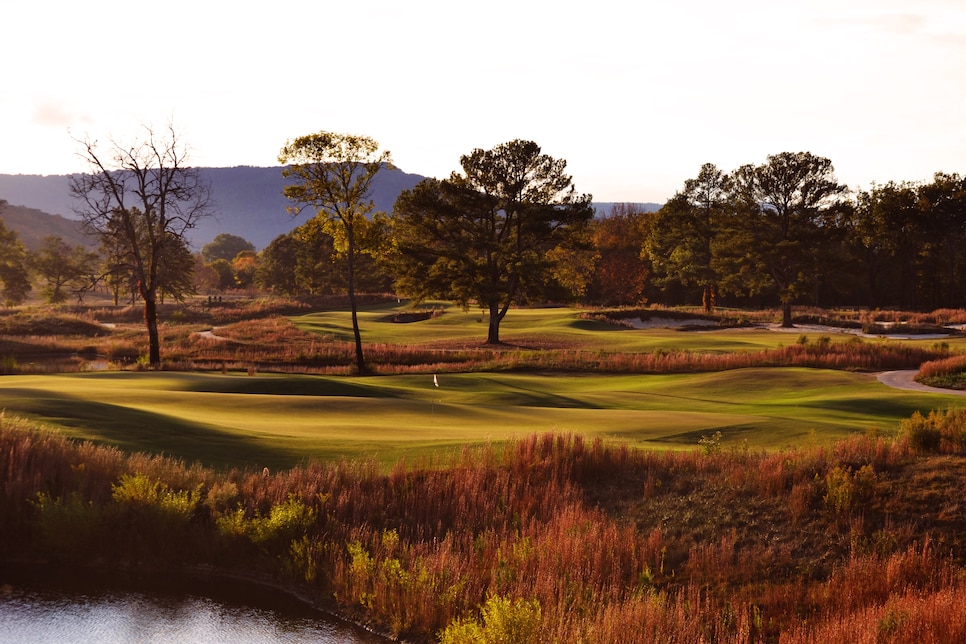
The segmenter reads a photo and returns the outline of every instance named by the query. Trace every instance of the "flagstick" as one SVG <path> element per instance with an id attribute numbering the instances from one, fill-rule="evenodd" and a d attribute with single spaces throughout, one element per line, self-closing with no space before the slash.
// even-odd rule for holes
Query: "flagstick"
<path id="1" fill-rule="evenodd" d="M 431 413 L 431 417 L 435 418 L 434 417 L 435 413 L 435 391 L 439 386 L 438 378 L 436 374 L 434 374 L 433 379 L 434 388 L 433 393 Z"/>

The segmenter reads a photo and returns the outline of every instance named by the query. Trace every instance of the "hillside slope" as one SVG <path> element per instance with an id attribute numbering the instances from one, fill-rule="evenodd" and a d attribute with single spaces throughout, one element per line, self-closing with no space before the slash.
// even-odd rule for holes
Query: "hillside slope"
<path id="1" fill-rule="evenodd" d="M 198 250 L 220 233 L 230 233 L 244 238 L 251 242 L 260 250 L 279 235 L 284 234 L 306 221 L 308 214 L 294 218 L 286 212 L 288 201 L 281 195 L 285 182 L 279 167 L 253 167 L 244 166 L 229 168 L 202 168 L 201 173 L 210 181 L 215 208 L 212 217 L 202 221 L 189 237 L 194 248 Z M 9 202 L 8 212 L 19 206 L 60 216 L 59 219 L 76 219 L 75 204 L 69 193 L 69 177 L 65 175 L 0 175 L 0 198 Z M 390 211 L 399 193 L 413 187 L 425 177 L 396 169 L 379 173 L 374 181 L 373 200 L 377 210 Z M 53 227 L 50 233 L 67 237 L 63 223 L 51 221 Z M 19 220 L 7 224 L 22 234 Z"/>
<path id="2" fill-rule="evenodd" d="M 35 252 L 41 245 L 43 238 L 52 235 L 61 237 L 71 246 L 80 245 L 90 247 L 96 246 L 96 240 L 89 236 L 84 234 L 78 221 L 57 215 L 52 215 L 37 209 L 23 206 L 8 205 L 0 211 L 0 218 L 8 229 L 15 231 L 28 249 Z"/>

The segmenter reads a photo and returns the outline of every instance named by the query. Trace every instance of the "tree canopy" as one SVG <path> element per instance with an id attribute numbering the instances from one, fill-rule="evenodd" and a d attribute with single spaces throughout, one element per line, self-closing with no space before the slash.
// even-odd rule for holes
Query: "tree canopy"
<path id="1" fill-rule="evenodd" d="M 2 282 L 2 295 L 5 304 L 9 306 L 17 305 L 25 301 L 31 288 L 28 265 L 28 251 L 16 232 L 8 228 L 0 218 L 0 282 Z M 0 214 L 5 209 L 7 204 L 6 200 L 0 200 Z"/>
<path id="2" fill-rule="evenodd" d="M 767 280 L 777 289 L 782 310 L 782 326 L 792 326 L 791 305 L 816 279 L 826 265 L 821 242 L 824 237 L 827 243 L 836 230 L 832 216 L 840 196 L 847 188 L 836 181 L 831 160 L 806 152 L 768 155 L 766 163 L 758 166 L 745 165 L 735 172 L 736 199 L 739 215 L 733 228 L 732 244 L 743 262 L 750 266 L 752 279 L 759 283 Z"/>
<path id="3" fill-rule="evenodd" d="M 218 259 L 222 259 L 232 262 L 238 254 L 244 251 L 254 251 L 255 247 L 252 243 L 242 237 L 228 233 L 219 233 L 212 241 L 202 247 L 201 253 L 206 262 L 210 263 Z"/>
<path id="4" fill-rule="evenodd" d="M 686 181 L 683 188 L 664 205 L 653 219 L 652 226 L 644 250 L 665 283 L 670 279 L 698 286 L 702 292 L 702 304 L 707 312 L 715 307 L 721 280 L 724 232 L 732 225 L 733 207 L 733 178 L 707 162 L 701 168 L 697 177 Z"/>
<path id="5" fill-rule="evenodd" d="M 52 235 L 44 238 L 40 249 L 30 255 L 30 266 L 37 273 L 44 283 L 41 293 L 49 303 L 60 303 L 65 301 L 70 292 L 82 298 L 84 293 L 94 288 L 98 281 L 98 254 L 82 246 L 71 247 L 62 237 Z"/>

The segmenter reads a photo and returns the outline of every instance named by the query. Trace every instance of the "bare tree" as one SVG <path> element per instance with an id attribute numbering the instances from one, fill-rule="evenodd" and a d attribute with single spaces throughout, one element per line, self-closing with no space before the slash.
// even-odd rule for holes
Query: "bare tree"
<path id="1" fill-rule="evenodd" d="M 210 185 L 202 178 L 198 169 L 187 166 L 188 152 L 173 126 L 169 125 L 162 137 L 146 126 L 144 138 L 127 147 L 112 140 L 103 156 L 95 140 L 77 140 L 81 147 L 79 155 L 89 166 L 90 173 L 71 176 L 70 189 L 79 204 L 75 209 L 88 232 L 122 250 L 124 261 L 144 302 L 144 316 L 149 338 L 149 362 L 152 367 L 160 365 L 160 343 L 158 330 L 157 299 L 165 277 L 164 268 L 186 243 L 186 235 L 203 218 L 211 214 Z M 193 270 L 189 263 L 183 270 Z"/>

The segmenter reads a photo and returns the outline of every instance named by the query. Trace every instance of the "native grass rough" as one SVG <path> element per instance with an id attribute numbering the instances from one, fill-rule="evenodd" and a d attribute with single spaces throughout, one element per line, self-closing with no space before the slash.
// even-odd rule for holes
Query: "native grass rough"
<path id="1" fill-rule="evenodd" d="M 668 642 L 959 641 L 966 637 L 964 558 L 966 467 L 964 415 L 950 413 L 910 419 L 896 436 L 858 435 L 832 446 L 767 453 L 723 448 L 713 435 L 702 441 L 701 449 L 686 453 L 639 451 L 569 435 L 536 435 L 500 446 L 466 450 L 449 460 L 398 465 L 387 473 L 370 462 L 319 463 L 280 472 L 234 470 L 220 473 L 174 460 L 70 441 L 10 417 L 0 423 L 0 537 L 5 557 L 70 565 L 215 572 L 272 582 L 388 634 L 410 641 L 607 642 Z M 937 432 L 936 441 L 922 441 L 919 433 Z"/>

